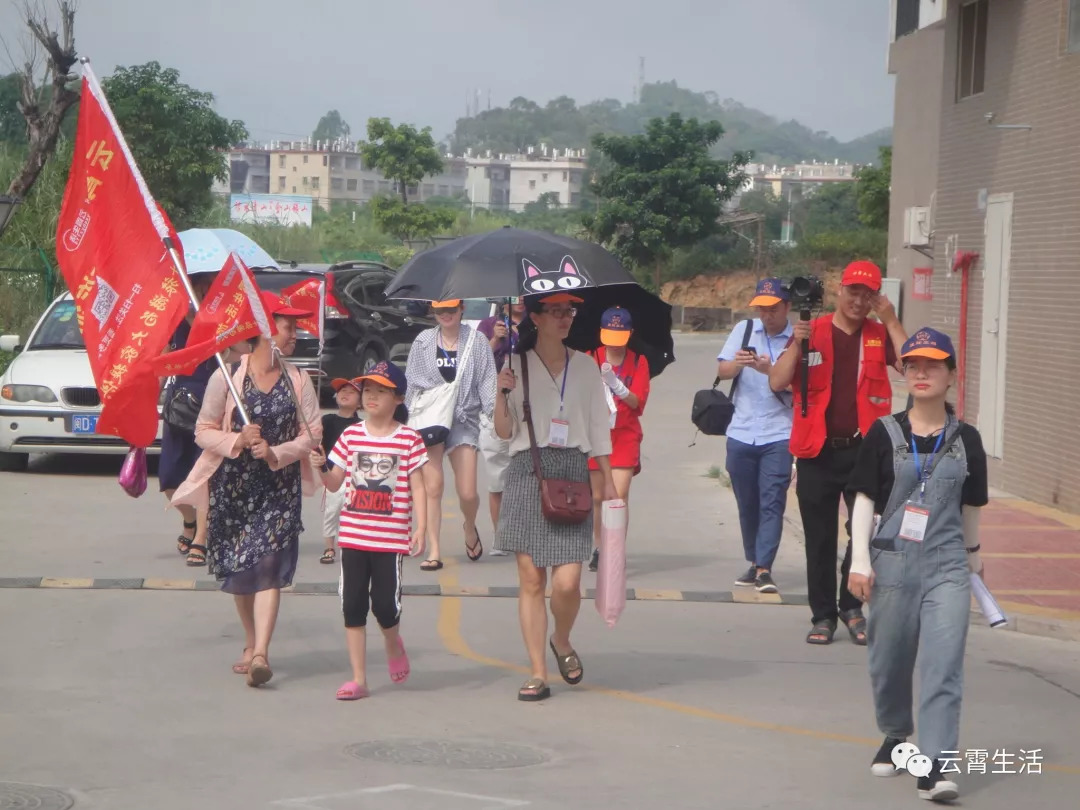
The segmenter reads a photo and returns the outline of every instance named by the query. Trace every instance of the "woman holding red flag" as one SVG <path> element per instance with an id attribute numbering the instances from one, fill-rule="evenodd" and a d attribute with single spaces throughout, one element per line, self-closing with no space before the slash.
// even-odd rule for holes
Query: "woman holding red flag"
<path id="1" fill-rule="evenodd" d="M 272 678 L 267 654 L 278 613 L 281 589 L 290 585 L 296 570 L 301 522 L 301 496 L 314 494 L 317 485 L 309 464 L 302 462 L 319 443 L 322 432 L 317 395 L 308 376 L 279 359 L 295 351 L 298 318 L 310 317 L 312 312 L 291 307 L 271 292 L 261 293 L 266 312 L 273 318 L 276 331 L 272 338 L 260 337 L 253 352 L 242 358 L 232 378 L 253 421 L 243 425 L 220 369 L 209 380 L 194 436 L 203 453 L 185 482 L 178 488 L 172 504 L 208 506 L 208 568 L 222 583 L 222 590 L 233 595 L 246 636 L 243 658 L 233 666 L 234 673 L 247 675 L 248 686 L 260 686 Z"/>

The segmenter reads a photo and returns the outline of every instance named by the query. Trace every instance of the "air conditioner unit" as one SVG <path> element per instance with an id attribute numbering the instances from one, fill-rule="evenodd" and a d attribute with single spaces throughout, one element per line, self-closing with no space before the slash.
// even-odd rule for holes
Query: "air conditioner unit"
<path id="1" fill-rule="evenodd" d="M 904 232 L 904 247 L 916 247 L 929 246 L 931 241 L 930 207 L 926 206 L 915 206 L 905 209 Z"/>

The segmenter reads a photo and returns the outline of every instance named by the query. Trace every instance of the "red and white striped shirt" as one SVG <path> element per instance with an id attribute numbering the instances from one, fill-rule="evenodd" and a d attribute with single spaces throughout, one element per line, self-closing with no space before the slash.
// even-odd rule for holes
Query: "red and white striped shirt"
<path id="1" fill-rule="evenodd" d="M 391 435 L 383 437 L 372 436 L 367 431 L 364 421 L 347 427 L 328 457 L 332 463 L 345 470 L 345 499 L 341 514 L 338 541 L 342 547 L 363 550 L 409 553 L 412 506 L 410 475 L 421 467 L 428 459 L 423 440 L 415 430 L 401 424 Z"/>

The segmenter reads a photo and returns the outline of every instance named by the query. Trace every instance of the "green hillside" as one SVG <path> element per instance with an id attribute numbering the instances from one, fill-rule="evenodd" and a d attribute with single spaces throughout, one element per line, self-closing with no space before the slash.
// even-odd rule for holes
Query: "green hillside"
<path id="1" fill-rule="evenodd" d="M 476 152 L 490 149 L 494 153 L 514 153 L 542 143 L 561 150 L 588 147 L 592 136 L 600 132 L 630 134 L 641 133 L 647 120 L 677 112 L 684 117 L 719 121 L 727 132 L 716 147 L 717 157 L 730 157 L 734 152 L 752 151 L 757 162 L 784 164 L 813 160 L 870 163 L 877 159 L 879 146 L 891 144 L 891 128 L 883 129 L 846 143 L 841 142 L 825 132 L 816 132 L 793 120 L 783 122 L 758 110 L 729 99 L 720 100 L 714 92 L 701 93 L 682 88 L 673 82 L 645 84 L 639 103 L 624 104 L 614 99 L 595 101 L 579 106 L 574 99 L 564 96 L 549 101 L 544 107 L 523 97 L 514 98 L 506 108 L 494 108 L 473 117 L 459 119 L 447 144 L 456 155 L 471 147 Z"/>

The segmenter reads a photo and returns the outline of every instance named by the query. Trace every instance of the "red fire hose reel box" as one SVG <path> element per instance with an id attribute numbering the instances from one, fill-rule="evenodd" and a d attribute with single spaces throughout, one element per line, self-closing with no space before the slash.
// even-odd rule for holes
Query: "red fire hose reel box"
<path id="1" fill-rule="evenodd" d="M 932 300 L 932 286 L 933 268 L 929 267 L 915 267 L 913 271 L 912 296 L 913 300 L 928 301 Z"/>

